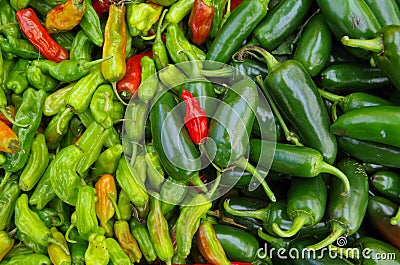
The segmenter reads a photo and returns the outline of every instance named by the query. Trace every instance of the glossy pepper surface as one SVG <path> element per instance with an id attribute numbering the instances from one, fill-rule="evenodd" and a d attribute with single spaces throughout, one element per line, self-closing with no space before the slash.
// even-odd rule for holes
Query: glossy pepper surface
<path id="1" fill-rule="evenodd" d="M 79 24 L 86 11 L 86 0 L 67 0 L 64 4 L 58 5 L 51 10 L 47 13 L 45 23 L 46 21 L 46 29 L 49 34 L 52 34 L 64 31 L 68 31 L 72 29 Z"/>
<path id="2" fill-rule="evenodd" d="M 14 154 L 19 151 L 20 147 L 20 142 L 17 136 L 13 130 L 4 122 L 0 120 L 0 136 L 1 134 L 0 151 L 3 152 L 13 154 Z"/>
<path id="3" fill-rule="evenodd" d="M 161 5 L 155 4 L 150 2 L 148 3 L 138 3 L 132 4 L 127 6 L 126 17 L 127 15 L 127 23 L 129 30 L 131 36 L 140 36 L 138 35 L 147 36 L 148 32 L 151 28 L 158 20 L 160 16 L 163 9 Z"/>
<path id="4" fill-rule="evenodd" d="M 18 183 L 14 176 L 10 178 L 4 182 L 4 179 L 1 184 L 0 191 L 0 227 L 1 231 L 5 230 L 9 225 L 11 219 L 13 215 L 15 208 L 15 204 L 20 195 L 21 191 L 18 186 Z"/>
<path id="5" fill-rule="evenodd" d="M 85 0 L 86 10 L 79 24 L 80 25 L 82 29 L 88 37 L 96 46 L 100 47 L 103 45 L 104 41 L 103 30 L 101 25 L 99 16 L 96 13 L 95 6 L 94 2 L 100 2 L 98 1 L 93 1 L 93 5 L 92 6 L 92 1 L 89 0 Z M 109 4 L 109 1 L 103 1 L 103 5 Z"/>
<path id="6" fill-rule="evenodd" d="M 186 106 L 186 114 L 184 118 L 185 125 L 193 142 L 197 144 L 204 142 L 206 136 L 208 131 L 208 121 L 205 110 L 200 107 L 199 101 L 195 98 L 193 96 L 189 91 L 182 90 L 182 98 L 185 102 Z"/>
<path id="7" fill-rule="evenodd" d="M 68 59 L 69 57 L 69 53 L 52 39 L 49 35 L 44 27 L 40 23 L 36 15 L 35 11 L 31 8 L 25 8 L 17 11 L 16 15 L 20 25 L 21 29 L 24 33 L 28 39 L 39 51 L 43 56 L 50 60 L 57 62 Z"/>
<path id="8" fill-rule="evenodd" d="M 199 46 L 203 44 L 206 40 L 210 30 L 214 15 L 214 8 L 210 3 L 203 0 L 195 0 L 192 9 L 189 20 L 189 25 L 192 32 L 192 39 L 193 43 Z"/>

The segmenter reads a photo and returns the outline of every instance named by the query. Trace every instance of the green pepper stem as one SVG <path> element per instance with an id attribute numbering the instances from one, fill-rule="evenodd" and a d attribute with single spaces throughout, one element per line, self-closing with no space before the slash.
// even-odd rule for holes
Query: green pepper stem
<path id="1" fill-rule="evenodd" d="M 259 237 L 264 240 L 275 248 L 280 248 L 287 249 L 289 246 L 289 241 L 288 239 L 276 237 L 265 233 L 262 230 L 262 228 L 259 228 L 257 232 Z"/>
<path id="2" fill-rule="evenodd" d="M 232 69 L 228 68 L 220 68 L 222 69 L 212 70 L 208 70 L 202 69 L 201 72 L 204 76 L 209 77 L 230 77 L 234 74 L 233 73 Z"/>
<path id="3" fill-rule="evenodd" d="M 189 61 L 192 62 L 192 67 L 190 70 L 190 77 L 193 78 L 202 78 L 202 67 L 203 69 L 202 63 L 193 56 L 193 54 L 186 50 L 180 50 L 176 53 L 181 54 L 179 53 L 184 53 L 187 58 L 188 56 Z"/>
<path id="4" fill-rule="evenodd" d="M 257 76 L 256 79 L 257 82 L 267 99 L 269 104 L 270 104 L 272 110 L 284 132 L 287 141 L 291 142 L 297 146 L 303 146 L 296 135 L 288 129 L 284 120 L 280 113 L 267 88 L 263 81 L 261 76 Z"/>
<path id="5" fill-rule="evenodd" d="M 112 194 L 107 193 L 106 195 L 110 200 L 114 208 L 117 219 L 119 222 L 121 219 L 121 215 L 119 209 L 115 200 L 111 195 Z"/>
<path id="6" fill-rule="evenodd" d="M 309 216 L 305 215 L 300 215 L 302 216 L 297 216 L 294 220 L 292 225 L 290 229 L 286 231 L 283 231 L 279 226 L 277 223 L 273 223 L 272 226 L 273 231 L 279 236 L 282 237 L 291 237 L 293 236 L 300 231 L 300 229 L 305 225 L 303 224 L 309 223 L 310 219 Z"/>
<path id="7" fill-rule="evenodd" d="M 242 55 L 248 51 L 251 51 L 259 53 L 264 59 L 266 62 L 268 69 L 268 70 L 270 73 L 274 71 L 280 67 L 281 63 L 270 53 L 264 49 L 258 46 L 246 46 L 248 47 L 244 47 L 239 53 L 239 55 L 242 54 Z"/>
<path id="8" fill-rule="evenodd" d="M 341 171 L 337 168 L 329 164 L 322 160 L 318 163 L 317 161 L 317 169 L 318 173 L 328 173 L 333 175 L 339 178 L 342 182 L 344 186 L 344 190 L 341 195 L 345 196 L 349 193 L 350 189 L 350 184 L 348 179 L 346 175 Z"/>
<path id="9" fill-rule="evenodd" d="M 211 189 L 207 194 L 207 199 L 210 200 L 211 200 L 212 197 L 215 193 L 220 183 L 221 177 L 221 173 L 219 172 L 217 172 L 217 176 L 215 180 L 215 182 Z"/>
<path id="10" fill-rule="evenodd" d="M 318 89 L 319 94 L 324 98 L 334 102 L 337 102 L 342 100 L 345 98 L 342 96 L 340 96 L 326 91 L 321 89 Z"/>
<path id="11" fill-rule="evenodd" d="M 383 40 L 383 39 L 379 37 L 372 39 L 367 40 L 355 39 L 350 39 L 349 36 L 343 36 L 341 40 L 342 44 L 346 46 L 364 49 L 364 50 L 368 50 L 376 53 L 380 53 L 384 51 Z"/>
<path id="12" fill-rule="evenodd" d="M 6 119 L 14 125 L 18 126 L 19 127 L 27 127 L 30 125 L 28 124 L 24 124 L 24 125 L 14 121 L 9 115 L 5 109 L 6 108 L 0 108 L 0 112 L 4 115 Z"/>
<path id="13" fill-rule="evenodd" d="M 257 210 L 236 210 L 230 207 L 229 202 L 230 200 L 228 199 L 224 201 L 223 205 L 225 210 L 230 214 L 235 216 L 244 217 L 249 217 L 254 218 L 260 220 L 264 223 L 268 223 L 268 219 L 270 211 L 269 207 Z"/>
<path id="14" fill-rule="evenodd" d="M 332 106 L 332 110 L 331 108 L 332 114 L 331 114 L 332 116 L 332 120 L 334 123 L 337 119 L 337 106 L 339 102 L 337 101 L 338 102 L 334 102 Z"/>
<path id="15" fill-rule="evenodd" d="M 242 157 L 242 158 L 237 161 L 236 161 L 235 165 L 240 167 L 242 168 L 253 175 L 260 183 L 263 187 L 266 194 L 270 199 L 272 202 L 276 202 L 276 198 L 274 194 L 268 185 L 265 180 L 265 177 L 250 163 L 244 158 L 246 157 Z"/>
<path id="16" fill-rule="evenodd" d="M 161 15 L 161 16 L 158 23 L 157 27 L 157 31 L 155 37 L 156 35 L 156 41 L 154 42 L 162 42 L 162 38 L 161 34 L 163 30 L 162 27 L 163 22 L 166 14 L 168 11 L 168 9 L 165 9 Z"/>
<path id="17" fill-rule="evenodd" d="M 66 248 L 63 244 L 52 238 L 48 238 L 47 242 L 51 244 L 54 244 L 61 248 L 65 253 L 65 254 L 70 255 L 70 253 L 68 249 L 69 248 Z"/>
<path id="18" fill-rule="evenodd" d="M 190 182 L 201 190 L 202 192 L 207 193 L 208 191 L 208 190 L 206 186 L 200 178 L 199 173 L 197 172 L 189 179 L 189 183 Z"/>
<path id="19" fill-rule="evenodd" d="M 4 178 L 3 178 L 1 183 L 0 186 L 0 191 L 2 190 L 4 186 L 7 182 L 11 176 L 12 174 L 12 172 L 8 172 L 8 170 L 5 174 Z"/>
<path id="20" fill-rule="evenodd" d="M 398 225 L 396 224 L 400 223 L 400 206 L 395 216 L 390 219 L 390 224 L 393 225 Z"/>
<path id="21" fill-rule="evenodd" d="M 85 68 L 89 68 L 93 66 L 94 65 L 96 65 L 108 60 L 114 57 L 112 55 L 104 58 L 102 58 L 94 61 L 88 62 L 84 62 L 84 66 Z"/>
<path id="22" fill-rule="evenodd" d="M 307 249 L 319 250 L 320 249 L 328 246 L 335 242 L 345 231 L 346 230 L 342 227 L 340 226 L 338 227 L 334 231 L 333 230 L 331 234 L 321 241 L 313 245 L 307 247 Z"/>
<path id="23" fill-rule="evenodd" d="M 120 96 L 117 90 L 116 83 L 117 82 L 111 82 L 111 83 L 114 93 L 119 101 L 120 101 L 123 105 L 128 106 L 130 105 L 124 101 Z"/>
<path id="24" fill-rule="evenodd" d="M 60 127 L 61 127 L 61 122 L 69 113 L 70 112 L 72 111 L 70 107 L 67 107 L 61 114 L 57 122 L 56 126 L 56 130 L 59 135 L 62 135 L 63 134 Z"/>

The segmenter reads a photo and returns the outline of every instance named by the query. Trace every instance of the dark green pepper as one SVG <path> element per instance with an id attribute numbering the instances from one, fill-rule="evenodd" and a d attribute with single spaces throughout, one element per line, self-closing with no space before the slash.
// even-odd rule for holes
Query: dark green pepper
<path id="1" fill-rule="evenodd" d="M 390 171 L 380 170 L 376 172 L 370 177 L 370 183 L 373 188 L 379 193 L 383 196 L 393 201 L 393 202 L 400 203 L 400 174 L 394 171 Z"/>
<path id="2" fill-rule="evenodd" d="M 22 191 L 28 191 L 32 189 L 36 184 L 42 176 L 46 169 L 49 162 L 49 155 L 46 143 L 44 134 L 38 134 L 32 143 L 32 147 L 28 162 L 20 176 L 19 181 L 19 185 Z"/>
<path id="3" fill-rule="evenodd" d="M 39 0 L 31 0 L 30 3 L 30 7 L 32 7 L 37 13 L 41 15 L 45 18 L 47 14 L 54 6 L 47 3 L 43 1 Z"/>
<path id="4" fill-rule="evenodd" d="M 83 30 L 80 30 L 75 37 L 74 41 L 73 41 L 70 53 L 70 59 L 74 61 L 82 60 L 87 61 L 92 61 L 92 53 L 94 48 L 94 44 L 93 43 Z"/>
<path id="5" fill-rule="evenodd" d="M 292 178 L 291 185 L 288 195 L 288 203 L 287 212 L 289 216 L 293 221 L 292 227 L 286 231 L 282 231 L 277 224 L 271 224 L 275 233 L 282 237 L 292 237 L 304 226 L 312 226 L 320 222 L 324 215 L 327 198 L 327 189 L 325 183 L 322 178 L 322 176 L 318 176 L 312 179 Z M 304 192 L 306 188 L 308 192 Z"/>
<path id="6" fill-rule="evenodd" d="M 293 58 L 303 64 L 303 65 L 307 70 L 312 77 L 316 76 L 325 66 L 331 52 L 332 43 L 332 39 L 330 30 L 326 24 L 322 15 L 318 14 L 308 23 L 304 31 L 298 44 Z"/>
<path id="7" fill-rule="evenodd" d="M 29 84 L 36 88 L 37 89 L 42 89 L 46 91 L 54 91 L 58 84 L 58 81 L 50 76 L 48 76 L 42 73 L 42 72 L 39 67 L 33 66 L 28 67 L 28 68 L 26 73 Z"/>
<path id="8" fill-rule="evenodd" d="M 244 41 L 253 31 L 262 19 L 266 16 L 268 8 L 269 0 L 244 0 L 230 15 L 219 31 L 207 53 L 206 60 L 216 61 L 226 63 L 230 60 L 233 54 L 237 51 Z"/>
<path id="9" fill-rule="evenodd" d="M 61 226 L 63 225 L 65 220 L 64 217 L 55 210 L 51 208 L 47 208 L 47 207 L 40 210 L 36 209 L 33 209 L 34 212 L 38 214 L 39 217 L 46 226 L 50 228 L 54 226 Z"/>
<path id="10" fill-rule="evenodd" d="M 240 71 L 241 71 L 242 75 L 244 74 L 252 78 L 256 78 L 254 77 L 261 75 L 264 79 L 268 73 L 268 68 L 262 63 L 252 59 L 244 58 L 243 61 L 232 61 L 231 64 L 232 66 Z"/>
<path id="11" fill-rule="evenodd" d="M 307 16 L 310 9 L 314 1 L 306 0 L 285 0 L 279 2 L 277 6 L 275 6 L 267 16 L 258 24 L 254 31 L 254 35 L 255 37 L 262 47 L 269 51 L 273 50 L 275 48 L 280 44 L 301 25 Z"/>
<path id="12" fill-rule="evenodd" d="M 214 0 L 212 1 L 212 5 L 214 8 L 214 15 L 209 34 L 208 33 L 208 38 L 212 40 L 214 39 L 223 25 L 224 19 L 225 9 L 227 5 L 228 1 L 229 0 Z"/>
<path id="13" fill-rule="evenodd" d="M 16 200 L 17 200 L 19 196 L 21 191 L 18 186 L 18 183 L 14 176 L 12 177 L 6 181 L 0 189 L 0 231 L 6 230 L 7 226 L 8 227 L 14 212 Z"/>
<path id="14" fill-rule="evenodd" d="M 368 201 L 368 176 L 360 163 L 350 159 L 345 159 L 339 162 L 338 167 L 340 169 L 347 175 L 350 183 L 350 190 L 347 196 L 340 195 L 343 188 L 343 183 L 334 178 L 332 179 L 329 194 L 329 202 L 327 208 L 327 214 L 329 219 L 328 224 L 332 232 L 330 235 L 321 241 L 307 248 L 318 250 L 331 244 L 343 234 L 349 236 L 355 233 L 360 227 L 366 213 Z"/>
<path id="15" fill-rule="evenodd" d="M 20 94 L 24 92 L 28 87 L 29 83 L 27 77 L 27 70 L 30 64 L 28 60 L 21 58 L 17 60 L 17 61 L 6 81 L 5 86 L 8 89 L 13 91 L 17 94 Z"/>
<path id="16" fill-rule="evenodd" d="M 395 0 L 390 0 L 382 2 L 380 1 L 369 0 L 365 0 L 365 1 L 372 12 L 375 16 L 382 27 L 390 25 L 400 25 L 400 9 L 398 5 Z"/>
<path id="17" fill-rule="evenodd" d="M 15 117 L 15 122 L 22 124 L 29 124 L 29 127 L 19 127 L 14 125 L 13 129 L 21 143 L 22 149 L 14 154 L 5 154 L 7 159 L 6 163 L 2 166 L 5 170 L 11 172 L 15 172 L 23 168 L 27 162 L 31 149 L 33 140 L 35 136 L 36 130 L 38 129 L 41 122 L 43 105 L 46 97 L 46 93 L 42 90 L 37 91 L 32 88 L 30 88 L 25 91 L 23 95 L 23 99 Z"/>
<path id="18" fill-rule="evenodd" d="M 233 165 L 238 166 L 253 174 L 256 179 L 261 183 L 267 195 L 272 201 L 276 200 L 273 193 L 259 171 L 247 161 L 245 157 L 248 147 L 251 130 L 255 117 L 255 113 L 258 106 L 258 94 L 257 87 L 250 77 L 239 81 L 232 85 L 230 89 L 227 93 L 224 99 L 224 104 L 219 105 L 210 123 L 208 134 L 209 139 L 205 143 L 205 148 L 209 158 L 215 151 L 215 156 L 213 162 L 219 167 L 225 168 Z"/>
<path id="19" fill-rule="evenodd" d="M 104 174 L 114 174 L 117 168 L 118 162 L 123 152 L 123 146 L 119 144 L 117 144 L 107 149 L 100 154 L 93 167 L 91 173 L 92 177 L 95 177 L 100 176 Z"/>
<path id="20" fill-rule="evenodd" d="M 130 221 L 130 228 L 132 232 L 138 243 L 143 255 L 147 261 L 148 262 L 153 262 L 157 259 L 157 255 L 154 248 L 153 244 L 151 240 L 149 232 L 146 226 L 140 223 L 136 219 L 136 217 L 132 217 Z"/>
<path id="21" fill-rule="evenodd" d="M 70 51 L 73 41 L 75 37 L 75 33 L 74 33 L 71 31 L 64 31 L 66 32 L 55 33 L 57 34 L 52 34 L 51 36 L 59 45 L 65 49 L 65 50 Z"/>
<path id="22" fill-rule="evenodd" d="M 96 12 L 92 5 L 92 1 L 90 0 L 85 0 L 86 6 L 86 11 L 82 18 L 80 22 L 81 27 L 85 33 L 94 44 L 99 47 L 102 47 L 104 40 L 103 33 L 99 17 Z"/>

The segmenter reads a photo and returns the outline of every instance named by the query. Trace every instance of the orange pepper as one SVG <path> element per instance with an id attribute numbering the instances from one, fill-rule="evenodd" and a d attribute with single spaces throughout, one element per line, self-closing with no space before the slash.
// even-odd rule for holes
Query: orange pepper
<path id="1" fill-rule="evenodd" d="M 72 29 L 79 24 L 82 18 L 86 11 L 86 7 L 85 0 L 67 0 L 67 2 L 63 4 L 59 5 L 55 7 L 47 13 L 46 18 L 46 29 L 49 34 L 54 34 L 59 32 L 71 30 Z"/>
<path id="2" fill-rule="evenodd" d="M 15 133 L 7 124 L 0 120 L 0 151 L 2 152 L 14 154 L 15 153 L 21 148 L 20 146 L 20 142 L 16 134 Z"/>
<path id="3" fill-rule="evenodd" d="M 116 200 L 117 196 L 116 182 L 113 176 L 109 174 L 105 174 L 95 183 L 96 194 L 98 198 L 97 202 L 95 204 L 96 215 L 97 215 L 100 221 L 100 225 L 106 230 L 106 235 L 111 237 L 113 234 L 113 223 L 110 222 L 110 220 L 113 216 L 115 212 L 113 205 L 110 199 L 107 194 Z"/>

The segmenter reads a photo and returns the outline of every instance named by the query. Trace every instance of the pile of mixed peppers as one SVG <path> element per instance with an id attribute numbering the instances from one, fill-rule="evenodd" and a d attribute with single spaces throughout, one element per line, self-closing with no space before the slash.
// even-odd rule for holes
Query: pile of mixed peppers
<path id="1" fill-rule="evenodd" d="M 400 1 L 390 0 L 182 0 L 117 1 L 94 0 L 0 0 L 0 165 L 0 264 L 205 264 L 400 264 L 400 74 Z M 317 256 L 308 255 L 290 259 L 265 248 L 265 243 L 270 249 L 299 250 L 311 249 L 320 251 Z M 208 166 L 201 170 L 200 152 L 215 153 Z M 235 181 L 235 187 L 213 200 L 217 188 Z M 230 77 L 229 86 L 213 84 L 212 78 Z M 219 69 L 207 68 L 207 60 L 230 65 Z M 369 249 L 370 258 L 352 255 L 352 251 Z M 260 187 L 250 193 L 249 188 L 253 176 L 261 183 Z M 390 260 L 379 260 L 379 254 L 394 253 Z M 180 102 L 185 105 L 185 112 L 173 111 Z M 259 87 L 271 107 L 260 101 Z M 170 158 L 181 157 L 182 167 L 177 166 Z M 218 99 L 225 104 L 210 104 L 206 98 Z M 197 193 L 186 193 L 188 185 L 196 187 Z M 274 150 L 272 162 L 264 154 Z M 266 130 L 263 122 L 275 124 Z M 235 77 L 235 70 L 244 74 Z M 346 245 L 336 240 L 345 239 Z M 191 203 L 179 206 L 185 200 Z"/>

